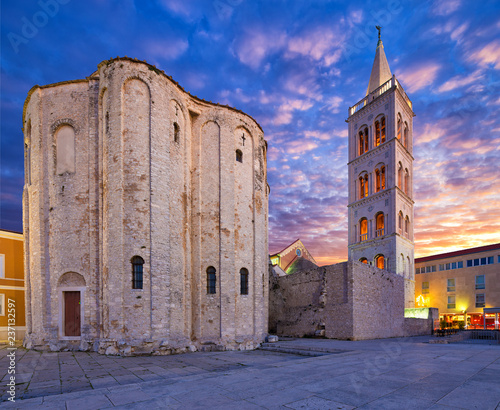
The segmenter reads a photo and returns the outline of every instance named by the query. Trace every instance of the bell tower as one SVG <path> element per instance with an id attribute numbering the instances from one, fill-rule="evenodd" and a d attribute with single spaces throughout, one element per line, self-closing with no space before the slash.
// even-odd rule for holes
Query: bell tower
<path id="1" fill-rule="evenodd" d="M 413 223 L 414 219 L 413 204 L 413 117 L 412 104 L 398 80 L 391 73 L 380 36 L 380 29 L 378 25 L 379 37 L 366 96 L 349 109 L 347 121 L 349 142 L 348 151 L 349 202 L 348 207 L 348 248 L 349 260 L 367 263 L 403 276 L 405 280 L 405 307 L 414 307 L 415 300 Z"/>

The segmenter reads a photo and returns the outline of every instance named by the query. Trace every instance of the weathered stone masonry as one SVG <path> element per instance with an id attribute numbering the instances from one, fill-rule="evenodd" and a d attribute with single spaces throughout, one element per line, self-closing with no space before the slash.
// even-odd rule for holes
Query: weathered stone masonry
<path id="1" fill-rule="evenodd" d="M 101 352 L 125 354 L 147 352 L 162 354 L 199 349 L 245 349 L 255 347 L 267 334 L 268 313 L 267 244 L 268 191 L 266 169 L 266 144 L 261 127 L 249 116 L 235 109 L 207 102 L 189 94 L 163 72 L 144 62 L 127 58 L 117 58 L 99 63 L 98 70 L 86 79 L 32 88 L 26 101 L 23 119 L 26 155 L 26 181 L 24 191 L 25 264 L 27 283 L 27 327 L 25 346 L 56 350 L 67 348 L 93 349 Z M 68 327 L 65 294 L 80 291 L 80 336 L 72 335 Z M 142 289 L 133 289 L 131 260 L 136 255 L 144 260 Z M 216 269 L 216 293 L 207 294 L 207 267 Z M 248 272 L 248 295 L 240 293 L 240 271 L 244 267 Z"/>

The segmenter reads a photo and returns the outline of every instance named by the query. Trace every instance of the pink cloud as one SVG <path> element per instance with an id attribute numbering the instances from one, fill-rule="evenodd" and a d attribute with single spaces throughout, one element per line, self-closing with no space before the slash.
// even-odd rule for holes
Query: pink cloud
<path id="1" fill-rule="evenodd" d="M 398 73 L 396 77 L 400 78 L 403 85 L 409 92 L 415 92 L 423 88 L 427 87 L 433 83 L 441 67 L 439 64 L 433 62 L 429 62 L 423 64 Z"/>
<path id="2" fill-rule="evenodd" d="M 482 66 L 487 66 L 492 65 L 496 69 L 500 69 L 500 40 L 496 40 L 491 42 L 487 45 L 481 49 L 471 54 L 469 61 L 475 62 Z"/>

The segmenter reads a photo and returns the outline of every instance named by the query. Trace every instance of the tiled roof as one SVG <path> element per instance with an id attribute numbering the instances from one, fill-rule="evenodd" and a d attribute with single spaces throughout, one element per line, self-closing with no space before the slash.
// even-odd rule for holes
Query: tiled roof
<path id="1" fill-rule="evenodd" d="M 491 251 L 496 250 L 500 250 L 500 243 L 493 244 L 479 247 L 478 247 L 461 250 L 452 252 L 439 254 L 418 258 L 415 259 L 415 263 L 422 263 L 435 260 L 444 259 L 465 255 L 471 254 Z"/>

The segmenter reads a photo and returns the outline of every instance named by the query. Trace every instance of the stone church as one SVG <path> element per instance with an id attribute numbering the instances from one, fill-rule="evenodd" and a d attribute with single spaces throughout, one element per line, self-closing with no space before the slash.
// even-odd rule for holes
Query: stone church
<path id="1" fill-rule="evenodd" d="M 25 145 L 25 183 L 23 195 L 27 302 L 27 326 L 25 344 L 28 348 L 94 350 L 107 354 L 168 353 L 199 350 L 252 349 L 267 336 L 268 316 L 268 190 L 266 170 L 266 144 L 262 129 L 252 117 L 233 108 L 208 102 L 191 95 L 157 67 L 129 58 L 116 58 L 99 63 L 98 70 L 85 79 L 32 87 L 25 102 L 23 121 Z"/>

